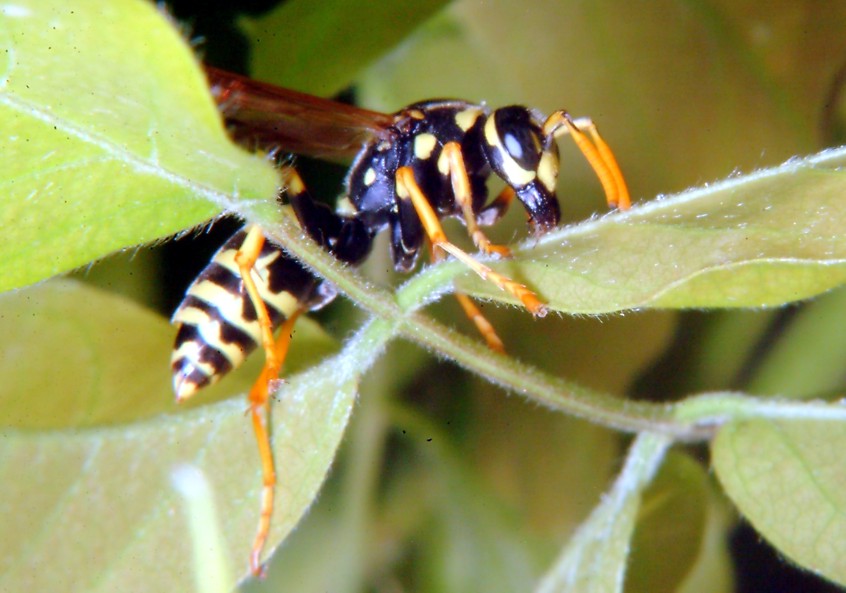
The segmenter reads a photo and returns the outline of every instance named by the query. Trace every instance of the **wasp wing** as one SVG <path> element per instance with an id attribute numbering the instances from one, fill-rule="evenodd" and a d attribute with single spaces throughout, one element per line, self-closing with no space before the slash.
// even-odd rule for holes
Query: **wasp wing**
<path id="1" fill-rule="evenodd" d="M 206 66 L 212 92 L 235 139 L 248 146 L 267 150 L 278 149 L 297 154 L 335 161 L 350 160 L 359 152 L 364 144 L 374 138 L 386 137 L 394 121 L 393 116 L 360 108 L 253 80 L 243 76 Z"/>

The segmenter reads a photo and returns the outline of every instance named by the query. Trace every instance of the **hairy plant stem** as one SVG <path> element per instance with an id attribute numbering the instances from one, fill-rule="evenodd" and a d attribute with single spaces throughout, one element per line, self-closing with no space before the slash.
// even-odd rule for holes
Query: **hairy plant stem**
<path id="1" fill-rule="evenodd" d="M 756 416 L 783 417 L 786 405 L 792 408 L 800 405 L 806 417 L 839 419 L 846 414 L 826 404 L 807 404 L 758 399 L 735 393 L 708 394 L 669 404 L 625 400 L 545 373 L 511 357 L 494 353 L 480 343 L 454 331 L 416 310 L 451 288 L 452 280 L 465 269 L 451 262 L 427 268 L 393 293 L 368 283 L 352 270 L 340 263 L 302 232 L 291 213 L 286 210 L 280 220 L 278 209 L 273 214 L 262 212 L 243 212 L 249 220 L 256 220 L 276 240 L 303 262 L 374 316 L 390 323 L 380 324 L 389 335 L 380 337 L 387 340 L 398 334 L 429 349 L 492 382 L 550 408 L 626 432 L 654 432 L 685 441 L 698 441 L 710 438 L 719 424 L 728 418 Z"/>

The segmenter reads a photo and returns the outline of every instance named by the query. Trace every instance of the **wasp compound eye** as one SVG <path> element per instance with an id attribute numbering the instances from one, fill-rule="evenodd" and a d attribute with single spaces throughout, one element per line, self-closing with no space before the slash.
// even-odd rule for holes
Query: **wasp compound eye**
<path id="1" fill-rule="evenodd" d="M 496 133 L 499 140 L 499 146 L 523 169 L 527 171 L 536 171 L 540 160 L 542 151 L 539 127 L 533 122 L 530 114 L 526 108 L 514 106 L 499 109 L 495 111 L 494 118 Z"/>

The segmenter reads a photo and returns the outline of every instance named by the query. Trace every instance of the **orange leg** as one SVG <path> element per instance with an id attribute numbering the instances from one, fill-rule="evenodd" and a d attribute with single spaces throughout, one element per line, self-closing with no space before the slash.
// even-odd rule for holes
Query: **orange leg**
<path id="1" fill-rule="evenodd" d="M 249 396 L 251 417 L 261 461 L 263 482 L 260 506 L 260 518 L 250 557 L 250 567 L 253 574 L 259 577 L 264 577 L 264 571 L 260 561 L 262 551 L 268 538 L 274 506 L 276 475 L 273 456 L 267 427 L 269 414 L 269 393 L 273 384 L 278 378 L 282 363 L 286 357 L 291 340 L 293 327 L 303 309 L 298 309 L 282 325 L 278 339 L 274 346 L 274 360 L 279 361 L 279 367 L 272 367 L 266 358 L 265 366 L 260 376 L 251 389 Z"/>
<path id="2" fill-rule="evenodd" d="M 238 266 L 240 275 L 251 302 L 255 309 L 260 330 L 261 345 L 265 352 L 267 358 L 266 367 L 281 368 L 281 362 L 276 361 L 272 324 L 262 298 L 252 275 L 254 267 L 264 245 L 265 239 L 259 227 L 254 225 L 250 227 L 244 242 L 235 256 L 235 261 Z"/>
<path id="3" fill-rule="evenodd" d="M 534 316 L 543 317 L 547 312 L 546 307 L 536 294 L 524 285 L 498 273 L 478 261 L 457 246 L 448 241 L 437 217 L 428 200 L 415 180 L 413 170 L 408 167 L 401 167 L 396 173 L 397 192 L 400 199 L 411 199 L 414 207 L 429 238 L 435 249 L 439 248 L 449 253 L 466 265 L 480 276 L 517 298 Z"/>
<path id="4" fill-rule="evenodd" d="M 469 179 L 460 145 L 456 142 L 450 142 L 443 146 L 441 158 L 446 159 L 454 195 L 461 208 L 467 229 L 476 246 L 487 254 L 497 254 L 503 257 L 510 257 L 511 253 L 509 247 L 491 243 L 479 227 L 472 205 L 472 192 Z"/>
<path id="5" fill-rule="evenodd" d="M 593 169 L 603 186 L 609 207 L 623 209 L 629 209 L 631 202 L 627 186 L 619 166 L 610 148 L 601 137 L 594 123 L 588 118 L 581 118 L 574 120 L 566 111 L 557 111 L 548 117 L 543 127 L 543 134 L 558 136 L 569 133 L 577 146 Z M 583 130 L 587 129 L 587 135 Z"/>
<path id="6" fill-rule="evenodd" d="M 505 353 L 504 344 L 497 334 L 493 326 L 484 316 L 477 305 L 472 301 L 470 297 L 461 292 L 456 292 L 455 296 L 468 318 L 473 322 L 478 330 L 485 340 L 488 347 L 492 350 L 501 354 Z"/>
<path id="7" fill-rule="evenodd" d="M 484 316 L 481 311 L 473 302 L 470 297 L 460 291 L 457 291 L 453 294 L 458 301 L 466 315 L 474 324 L 485 340 L 488 347 L 492 350 L 499 353 L 504 354 L 505 352 L 504 344 L 497 334 L 493 326 Z M 430 241 L 430 258 L 433 263 L 442 260 L 442 252 L 434 249 Z"/>
<path id="8" fill-rule="evenodd" d="M 290 344 L 292 329 L 302 309 L 296 310 L 283 324 L 278 341 L 274 340 L 272 324 L 265 303 L 261 297 L 252 274 L 265 240 L 263 235 L 258 227 L 254 226 L 249 230 L 244 242 L 235 257 L 244 286 L 255 309 L 260 330 L 262 346 L 265 352 L 265 364 L 259 377 L 249 392 L 250 412 L 262 466 L 263 483 L 260 507 L 260 518 L 250 557 L 250 568 L 254 575 L 263 577 L 263 570 L 260 563 L 260 557 L 268 536 L 273 509 L 276 478 L 273 455 L 268 430 L 269 397 L 272 384 L 277 381 Z"/>

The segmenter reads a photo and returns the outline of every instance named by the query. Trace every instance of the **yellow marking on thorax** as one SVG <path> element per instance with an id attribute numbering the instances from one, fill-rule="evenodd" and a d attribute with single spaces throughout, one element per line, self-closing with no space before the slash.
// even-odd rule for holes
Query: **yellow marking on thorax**
<path id="1" fill-rule="evenodd" d="M 482 114 L 482 110 L 478 108 L 468 108 L 455 114 L 455 123 L 462 131 L 467 132 L 475 123 Z"/>
<path id="2" fill-rule="evenodd" d="M 423 133 L 416 136 L 414 142 L 414 156 L 421 160 L 426 160 L 430 158 L 437 144 L 437 139 L 433 134 L 427 133 Z"/>

